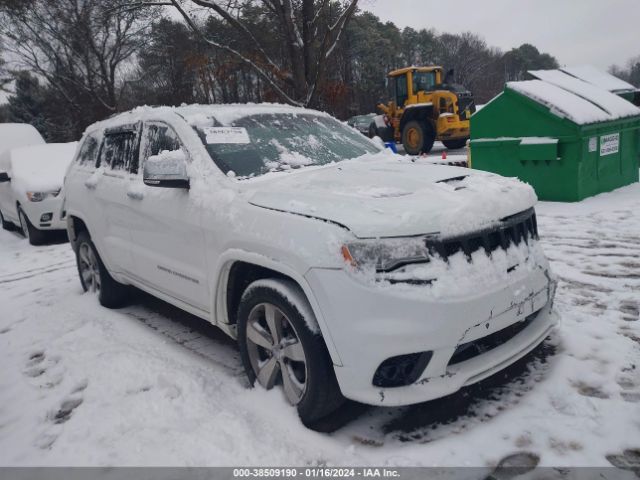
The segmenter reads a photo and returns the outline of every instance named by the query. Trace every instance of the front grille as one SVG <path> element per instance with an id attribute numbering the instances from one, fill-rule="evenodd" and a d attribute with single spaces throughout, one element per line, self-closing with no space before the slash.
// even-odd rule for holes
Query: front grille
<path id="1" fill-rule="evenodd" d="M 469 234 L 437 240 L 427 239 L 426 243 L 431 255 L 437 255 L 445 260 L 459 252 L 463 252 L 468 258 L 476 251 L 482 248 L 489 254 L 500 248 L 505 250 L 511 245 L 518 245 L 524 242 L 528 243 L 532 239 L 538 239 L 537 223 L 534 209 L 533 208 L 503 219 L 497 226 Z"/>
<path id="2" fill-rule="evenodd" d="M 448 364 L 449 365 L 454 365 L 471 359 L 500 346 L 510 340 L 530 325 L 536 319 L 539 311 L 528 316 L 522 321 L 516 323 L 485 337 L 459 345 L 456 349 Z"/>

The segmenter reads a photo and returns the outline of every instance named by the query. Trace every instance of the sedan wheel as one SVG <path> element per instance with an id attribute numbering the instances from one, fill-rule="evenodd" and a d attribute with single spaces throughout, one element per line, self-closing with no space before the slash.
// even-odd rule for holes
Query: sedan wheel
<path id="1" fill-rule="evenodd" d="M 287 401 L 293 405 L 297 405 L 306 391 L 308 374 L 305 353 L 297 333 L 291 322 L 279 308 L 269 303 L 262 303 L 255 306 L 251 311 L 248 318 L 246 334 L 247 350 L 251 365 L 258 381 L 264 388 L 269 389 L 281 381 Z"/>
<path id="2" fill-rule="evenodd" d="M 95 293 L 99 293 L 101 284 L 99 265 L 97 259 L 93 250 L 88 243 L 83 243 L 79 246 L 78 253 L 78 265 L 83 284 L 86 290 Z"/>

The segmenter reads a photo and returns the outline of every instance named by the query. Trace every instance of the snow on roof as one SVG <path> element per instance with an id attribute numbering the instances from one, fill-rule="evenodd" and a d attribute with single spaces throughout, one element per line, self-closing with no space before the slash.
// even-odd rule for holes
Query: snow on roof
<path id="1" fill-rule="evenodd" d="M 209 123 L 209 118 L 214 118 L 223 125 L 228 126 L 237 120 L 246 116 L 264 114 L 310 114 L 328 116 L 326 113 L 289 105 L 272 103 L 266 103 L 256 104 L 251 103 L 247 104 L 186 105 L 174 108 L 177 113 L 184 117 L 187 122 L 192 125 L 196 125 L 204 119 Z"/>
<path id="2" fill-rule="evenodd" d="M 635 90 L 634 86 L 610 74 L 600 70 L 591 65 L 579 65 L 581 66 L 566 67 L 560 68 L 564 72 L 582 80 L 609 91 L 613 92 L 629 90 Z"/>
<path id="3" fill-rule="evenodd" d="M 614 118 L 621 118 L 640 115 L 640 109 L 628 101 L 606 90 L 581 80 L 565 73 L 559 70 L 539 70 L 528 72 L 539 79 L 555 85 L 563 89 L 571 92 L 595 104 L 608 113 Z"/>
<path id="4" fill-rule="evenodd" d="M 31 124 L 15 123 L 0 123 L 0 171 L 6 171 L 10 170 L 8 151 L 14 148 L 31 145 L 37 145 L 45 143 L 44 139 L 36 129 Z"/>
<path id="5" fill-rule="evenodd" d="M 73 158 L 77 147 L 77 141 L 68 143 L 52 143 L 40 145 L 23 147 L 14 149 L 10 152 L 13 182 L 31 190 L 36 191 L 49 191 L 61 188 L 66 170 Z"/>
<path id="6" fill-rule="evenodd" d="M 571 92 L 553 84 L 540 80 L 528 80 L 530 81 L 512 82 L 507 83 L 507 88 L 530 98 L 548 107 L 552 113 L 562 118 L 566 118 L 577 124 L 581 125 L 599 122 L 610 121 L 621 117 L 612 115 L 595 104 Z M 635 115 L 640 115 L 640 110 L 636 109 Z"/>
<path id="7" fill-rule="evenodd" d="M 44 139 L 36 129 L 31 124 L 17 123 L 0 123 L 0 152 L 10 149 L 23 146 L 41 144 L 45 143 Z"/>
<path id="8" fill-rule="evenodd" d="M 229 126 L 238 119 L 248 116 L 260 114 L 310 114 L 324 116 L 328 116 L 328 113 L 283 104 L 269 103 L 254 104 L 249 102 L 248 104 L 202 104 L 182 105 L 177 107 L 163 106 L 152 107 L 148 106 L 140 106 L 129 111 L 118 114 L 96 123 L 88 127 L 87 131 L 92 131 L 101 128 L 107 128 L 128 123 L 132 124 L 144 119 L 151 118 L 158 120 L 166 119 L 177 114 L 185 119 L 190 125 L 211 124 L 213 117 L 224 126 Z"/>

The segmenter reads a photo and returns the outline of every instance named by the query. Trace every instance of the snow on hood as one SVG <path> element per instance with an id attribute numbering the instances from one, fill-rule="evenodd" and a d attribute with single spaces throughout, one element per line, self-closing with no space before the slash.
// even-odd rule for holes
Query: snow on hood
<path id="1" fill-rule="evenodd" d="M 473 231 L 490 225 L 503 218 L 530 208 L 538 201 L 532 188 L 518 180 L 464 168 L 414 163 L 407 159 L 382 153 L 318 168 L 302 169 L 290 174 L 281 174 L 243 184 L 255 191 L 249 195 L 249 202 L 256 206 L 312 217 L 337 223 L 347 228 L 359 238 L 374 238 L 407 236 L 437 233 L 446 236 Z"/>
<path id="2" fill-rule="evenodd" d="M 77 142 L 70 143 L 63 143 L 47 144 L 18 148 L 11 151 L 12 179 L 13 187 L 19 190 L 45 192 L 61 189 L 67 168 L 73 158 L 77 146 Z"/>

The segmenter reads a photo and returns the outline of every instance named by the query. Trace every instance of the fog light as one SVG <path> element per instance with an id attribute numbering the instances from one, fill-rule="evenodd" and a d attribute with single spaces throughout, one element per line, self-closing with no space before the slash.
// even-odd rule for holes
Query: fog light
<path id="1" fill-rule="evenodd" d="M 41 215 L 40 220 L 40 222 L 50 222 L 52 219 L 53 214 L 50 212 L 51 213 L 46 213 Z"/>
<path id="2" fill-rule="evenodd" d="M 414 383 L 421 376 L 428 364 L 434 352 L 428 351 L 424 352 L 404 355 L 389 358 L 380 364 L 373 377 L 373 385 L 379 387 L 388 388 L 405 386 Z"/>

